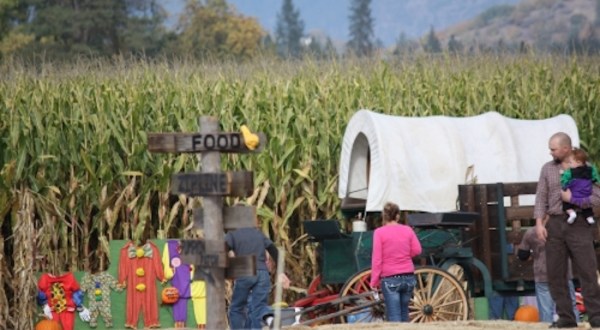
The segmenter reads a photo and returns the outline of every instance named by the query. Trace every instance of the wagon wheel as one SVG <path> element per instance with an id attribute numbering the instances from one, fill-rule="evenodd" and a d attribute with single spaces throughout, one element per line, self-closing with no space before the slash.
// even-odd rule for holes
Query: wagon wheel
<path id="1" fill-rule="evenodd" d="M 329 304 L 328 302 L 335 300 L 339 297 L 338 291 L 333 285 L 321 284 L 322 276 L 318 274 L 310 283 L 307 289 L 306 297 L 296 300 L 293 304 L 294 307 L 302 307 L 307 309 L 302 315 L 302 319 L 306 318 L 312 320 L 337 312 L 337 304 Z M 333 318 L 317 322 L 311 325 L 315 325 L 332 323 L 335 319 Z M 317 306 L 321 306 L 318 308 L 314 308 Z"/>
<path id="2" fill-rule="evenodd" d="M 414 296 L 409 307 L 409 316 L 412 323 L 422 323 L 436 321 L 463 320 L 467 320 L 469 311 L 468 304 L 468 300 L 462 285 L 449 273 L 437 267 L 424 266 L 415 269 L 416 283 L 414 292 Z"/>
<path id="3" fill-rule="evenodd" d="M 312 280 L 309 285 L 307 289 L 307 295 L 319 294 L 320 295 L 326 295 L 335 293 L 336 289 L 329 285 L 322 284 L 322 275 L 320 274 Z"/>
<path id="4" fill-rule="evenodd" d="M 369 268 L 358 272 L 348 279 L 340 291 L 340 298 L 346 297 L 372 291 L 370 284 L 371 269 Z M 345 323 L 350 322 L 349 317 L 353 319 L 352 323 L 379 322 L 384 320 L 385 309 L 383 303 L 382 303 L 369 307 L 367 307 L 355 313 L 340 316 L 340 322 Z M 353 308 L 373 302 L 374 298 L 370 294 L 359 299 L 342 302 L 339 307 L 340 311 L 346 309 Z"/>

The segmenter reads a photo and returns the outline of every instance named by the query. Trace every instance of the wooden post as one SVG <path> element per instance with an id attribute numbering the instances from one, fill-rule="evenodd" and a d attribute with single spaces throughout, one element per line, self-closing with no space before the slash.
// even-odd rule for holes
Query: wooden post
<path id="1" fill-rule="evenodd" d="M 256 209 L 249 206 L 234 206 L 223 209 L 223 196 L 248 197 L 253 193 L 253 175 L 252 171 L 220 172 L 220 153 L 256 153 L 261 151 L 267 142 L 264 133 L 220 132 L 218 120 L 213 117 L 204 116 L 199 118 L 200 133 L 148 133 L 148 148 L 151 152 L 164 153 L 200 153 L 198 173 L 176 173 L 171 178 L 171 194 L 186 194 L 191 197 L 202 196 L 204 209 L 194 209 L 194 224 L 204 230 L 204 240 L 182 240 L 183 250 L 181 256 L 185 262 L 196 265 L 194 280 L 204 280 L 206 284 L 207 301 L 209 301 L 206 308 L 208 329 L 227 329 L 227 322 L 225 300 L 225 278 L 234 279 L 238 277 L 256 275 L 255 256 L 242 256 L 227 258 L 224 236 L 224 229 L 232 229 L 256 225 Z M 258 137 L 258 145 L 249 141 L 255 142 Z M 252 140 L 246 141 L 247 136 Z"/>
<path id="2" fill-rule="evenodd" d="M 226 329 L 228 325 L 226 321 L 225 288 L 224 290 L 225 276 L 225 269 L 216 267 L 214 268 L 207 268 L 211 275 L 206 282 L 206 288 L 207 292 L 206 301 L 211 303 L 206 303 L 207 320 L 206 329 Z M 218 254 L 225 253 L 224 231 L 222 218 L 223 196 L 207 196 L 203 198 L 205 219 L 204 224 L 204 237 L 219 241 L 223 243 L 215 247 L 218 251 L 210 251 Z M 201 153 L 201 173 L 220 173 L 220 153 L 217 151 L 205 151 Z M 219 133 L 219 124 L 217 118 L 204 116 L 199 119 L 200 131 L 202 134 Z"/>
<path id="3" fill-rule="evenodd" d="M 278 256 L 276 274 L 276 290 L 275 294 L 276 308 L 275 308 L 273 329 L 277 330 L 281 329 L 281 312 L 282 290 L 282 282 L 279 280 L 284 272 L 285 252 L 282 248 L 278 248 Z"/>

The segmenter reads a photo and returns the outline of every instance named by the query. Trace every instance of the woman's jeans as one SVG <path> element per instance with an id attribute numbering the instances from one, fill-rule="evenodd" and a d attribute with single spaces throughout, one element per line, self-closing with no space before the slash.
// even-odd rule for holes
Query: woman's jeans
<path id="1" fill-rule="evenodd" d="M 265 270 L 257 270 L 257 276 L 241 277 L 236 279 L 234 283 L 232 298 L 229 310 L 230 329 L 262 329 L 262 318 L 271 312 L 268 302 L 269 295 L 271 286 L 269 273 Z"/>
<path id="2" fill-rule="evenodd" d="M 381 286 L 384 297 L 387 321 L 392 322 L 409 322 L 409 314 L 408 307 L 413 294 L 416 283 L 416 279 L 414 275 L 410 274 L 408 275 L 401 275 L 383 278 L 381 281 Z"/>

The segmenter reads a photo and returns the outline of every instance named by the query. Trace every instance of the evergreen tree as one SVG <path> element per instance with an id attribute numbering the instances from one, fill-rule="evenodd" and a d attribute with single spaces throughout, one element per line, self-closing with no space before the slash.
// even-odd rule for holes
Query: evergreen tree
<path id="1" fill-rule="evenodd" d="M 397 56 L 402 56 L 411 54 L 415 52 L 419 47 L 418 42 L 414 40 L 410 40 L 407 35 L 403 32 L 402 31 L 397 39 L 393 53 L 393 54 Z"/>
<path id="2" fill-rule="evenodd" d="M 153 56 L 158 55 L 163 49 L 163 43 L 167 33 L 163 23 L 167 15 L 165 10 L 158 4 L 159 0 L 148 0 L 142 1 L 130 0 L 132 4 L 137 4 L 134 6 L 129 6 L 127 10 L 128 14 L 125 18 L 126 25 L 122 31 L 123 42 L 120 48 L 123 52 Z"/>
<path id="3" fill-rule="evenodd" d="M 373 29 L 374 21 L 372 17 L 370 8 L 371 0 L 352 0 L 351 2 L 349 19 L 350 27 L 350 39 L 347 45 L 350 52 L 358 56 L 368 56 L 372 54 L 374 47 L 374 34 Z"/>
<path id="4" fill-rule="evenodd" d="M 451 35 L 450 39 L 448 42 L 448 51 L 451 53 L 461 53 L 463 49 L 463 46 L 461 42 L 457 40 L 456 39 L 454 35 Z"/>
<path id="5" fill-rule="evenodd" d="M 306 52 L 311 56 L 316 59 L 331 59 L 337 57 L 337 52 L 330 37 L 324 34 L 314 34 L 302 39 L 304 47 Z"/>
<path id="6" fill-rule="evenodd" d="M 67 60 L 73 56 L 82 54 L 102 56 L 129 53 L 147 53 L 164 34 L 162 25 L 165 15 L 163 9 L 157 4 L 157 0 L 57 0 L 53 1 L 37 0 L 20 0 L 21 13 L 14 18 L 13 24 L 24 33 L 34 36 L 34 41 L 29 48 L 21 51 L 21 55 L 31 55 L 42 53 L 49 59 L 56 58 Z"/>
<path id="7" fill-rule="evenodd" d="M 590 43 L 590 52 L 593 53 L 599 53 L 600 51 L 600 0 L 596 0 L 595 9 L 596 17 L 593 23 L 592 29 L 592 33 Z"/>
<path id="8" fill-rule="evenodd" d="M 17 0 L 4 0 L 0 2 L 0 42 L 4 36 L 8 34 L 12 24 L 11 23 L 12 17 L 11 17 L 17 7 Z"/>
<path id="9" fill-rule="evenodd" d="M 263 56 L 272 55 L 277 55 L 277 51 L 276 44 L 273 39 L 274 38 L 268 33 L 262 38 L 261 43 L 262 52 Z"/>
<path id="10" fill-rule="evenodd" d="M 281 11 L 277 16 L 276 39 L 277 50 L 280 56 L 287 57 L 300 57 L 302 48 L 300 40 L 304 34 L 304 23 L 300 18 L 299 11 L 294 6 L 291 0 L 284 0 Z"/>
<path id="11" fill-rule="evenodd" d="M 17 27 L 18 23 L 25 21 L 26 17 L 27 7 L 20 0 L 0 0 L 0 59 L 16 50 L 26 46 L 28 44 L 33 40 L 33 36 L 20 31 Z"/>
<path id="12" fill-rule="evenodd" d="M 329 37 L 327 37 L 324 47 L 324 53 L 327 58 L 336 58 L 338 55 L 337 49 L 333 43 L 332 39 Z"/>
<path id="13" fill-rule="evenodd" d="M 570 23 L 571 27 L 569 32 L 568 43 L 567 47 L 568 47 L 569 52 L 574 53 L 582 53 L 586 50 L 587 46 L 586 41 L 588 40 L 580 40 L 580 32 L 586 23 L 588 18 L 582 14 L 577 14 L 570 17 Z"/>
<path id="14" fill-rule="evenodd" d="M 596 16 L 595 21 L 595 25 L 596 27 L 600 27 L 600 0 L 596 0 L 595 10 Z"/>
<path id="15" fill-rule="evenodd" d="M 433 26 L 431 26 L 431 28 L 426 40 L 426 42 L 424 46 L 424 50 L 429 53 L 438 53 L 442 51 L 441 46 L 441 44 L 435 33 Z"/>

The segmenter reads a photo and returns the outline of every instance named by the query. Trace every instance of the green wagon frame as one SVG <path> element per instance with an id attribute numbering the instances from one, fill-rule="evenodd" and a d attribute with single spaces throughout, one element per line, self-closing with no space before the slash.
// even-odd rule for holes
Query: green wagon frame
<path id="1" fill-rule="evenodd" d="M 417 286 L 410 307 L 411 322 L 466 320 L 474 317 L 469 298 L 489 297 L 495 292 L 503 295 L 522 296 L 535 294 L 532 261 L 522 261 L 514 256 L 515 247 L 520 241 L 526 228 L 535 225 L 532 205 L 520 205 L 521 198 L 531 198 L 535 193 L 537 182 L 505 183 L 459 185 L 458 211 L 443 213 L 416 213 L 407 215 L 408 222 L 415 230 L 423 247 L 423 253 L 415 259 L 416 265 Z M 304 324 L 314 324 L 315 320 L 331 322 L 369 322 L 382 320 L 384 312 L 383 303 L 373 303 L 374 297 L 364 293 L 373 291 L 369 285 L 373 230 L 373 225 L 366 232 L 346 232 L 340 229 L 344 223 L 333 220 L 305 221 L 304 229 L 313 242 L 318 244 L 320 275 L 311 282 L 308 289 L 308 295 L 297 304 L 312 308 L 305 318 Z M 360 205 L 346 201 L 341 206 L 345 214 L 354 214 L 360 210 Z M 312 298 L 312 304 L 306 304 Z"/>

